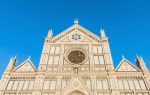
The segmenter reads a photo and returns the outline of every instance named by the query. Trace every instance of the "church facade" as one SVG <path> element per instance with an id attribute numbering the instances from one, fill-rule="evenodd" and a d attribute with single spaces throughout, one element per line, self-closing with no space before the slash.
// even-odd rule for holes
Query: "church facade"
<path id="1" fill-rule="evenodd" d="M 142 57 L 136 56 L 136 66 L 129 61 L 123 57 L 116 69 L 113 63 L 110 49 L 108 39 L 105 34 L 102 28 L 100 32 L 100 37 L 94 34 L 80 25 L 76 19 L 73 25 L 53 38 L 51 29 L 45 39 L 40 61 L 38 69 L 35 68 L 29 57 L 23 62 L 20 65 L 16 66 L 16 57 L 12 57 L 9 62 L 4 72 L 0 81 L 0 95 L 150 95 L 150 75 Z"/>

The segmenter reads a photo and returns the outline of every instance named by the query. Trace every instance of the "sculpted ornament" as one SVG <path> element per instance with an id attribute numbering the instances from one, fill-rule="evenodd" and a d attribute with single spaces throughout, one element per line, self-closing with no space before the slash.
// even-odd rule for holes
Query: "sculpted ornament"
<path id="1" fill-rule="evenodd" d="M 45 70 L 46 72 L 46 66 L 41 66 L 40 69 L 40 71 L 44 72 Z"/>
<path id="2" fill-rule="evenodd" d="M 84 37 L 82 34 L 77 31 L 76 32 L 71 34 L 69 38 L 70 38 L 71 41 L 76 42 L 81 41 Z"/>
<path id="3" fill-rule="evenodd" d="M 78 91 L 75 91 L 69 94 L 70 95 L 84 95 L 84 94 Z"/>

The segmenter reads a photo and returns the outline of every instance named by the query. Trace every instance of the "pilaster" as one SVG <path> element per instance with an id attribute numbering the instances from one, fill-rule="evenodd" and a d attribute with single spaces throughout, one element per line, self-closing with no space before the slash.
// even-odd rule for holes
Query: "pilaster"
<path id="1" fill-rule="evenodd" d="M 64 52 L 65 46 L 63 45 L 61 45 L 60 56 L 59 69 L 61 72 L 63 68 L 63 66 L 62 68 L 64 61 L 63 63 L 64 59 Z"/>
<path id="2" fill-rule="evenodd" d="M 35 83 L 33 91 L 33 95 L 41 95 L 41 93 L 44 81 L 45 77 L 43 72 L 38 72 L 36 78 L 35 79 Z"/>
<path id="3" fill-rule="evenodd" d="M 92 86 L 92 94 L 95 95 L 97 94 L 94 94 L 98 92 L 95 91 L 96 85 L 96 76 L 91 76 Z"/>
<path id="4" fill-rule="evenodd" d="M 9 75 L 3 75 L 3 78 L 1 79 L 0 90 L 0 95 L 4 95 L 3 94 L 6 88 L 9 81 L 10 77 Z"/>
<path id="5" fill-rule="evenodd" d="M 104 57 L 104 60 L 106 65 L 106 69 L 109 71 L 114 71 L 114 67 L 111 54 L 109 45 L 108 40 L 108 38 L 107 37 L 103 37 L 101 38 L 102 42 L 102 45 Z"/>
<path id="6" fill-rule="evenodd" d="M 89 46 L 89 54 L 90 66 L 90 70 L 94 70 L 94 69 L 93 56 L 93 52 L 92 47 L 94 46 L 90 45 Z"/>
<path id="7" fill-rule="evenodd" d="M 118 90 L 119 88 L 118 89 L 117 76 L 114 74 L 110 74 L 112 75 L 108 75 L 109 81 L 110 90 L 112 94 L 113 95 L 120 95 L 120 94 Z"/>
<path id="8" fill-rule="evenodd" d="M 56 95 L 60 95 L 61 86 L 62 76 L 57 76 L 57 82 L 56 91 Z"/>

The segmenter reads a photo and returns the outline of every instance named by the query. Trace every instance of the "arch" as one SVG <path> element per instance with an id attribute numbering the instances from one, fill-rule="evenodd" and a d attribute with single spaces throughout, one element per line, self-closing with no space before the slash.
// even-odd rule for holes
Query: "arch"
<path id="1" fill-rule="evenodd" d="M 76 90 L 74 91 L 73 91 L 67 95 L 86 95 L 80 91 Z"/>

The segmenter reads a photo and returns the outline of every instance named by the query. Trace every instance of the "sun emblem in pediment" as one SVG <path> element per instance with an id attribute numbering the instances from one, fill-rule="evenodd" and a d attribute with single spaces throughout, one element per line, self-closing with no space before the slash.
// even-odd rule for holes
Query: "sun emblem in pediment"
<path id="1" fill-rule="evenodd" d="M 70 34 L 69 39 L 74 42 L 76 42 L 80 41 L 84 38 L 83 34 L 79 33 L 81 32 L 75 31 L 74 33 Z"/>

